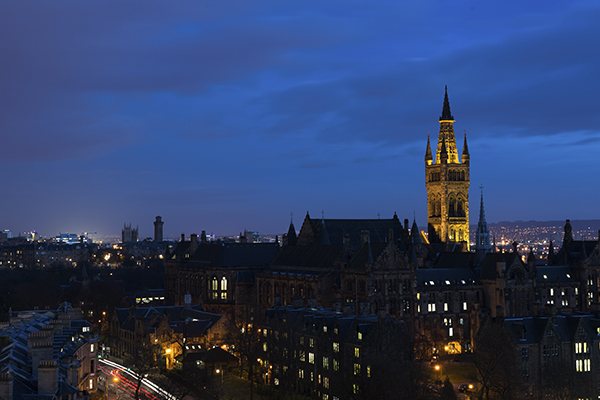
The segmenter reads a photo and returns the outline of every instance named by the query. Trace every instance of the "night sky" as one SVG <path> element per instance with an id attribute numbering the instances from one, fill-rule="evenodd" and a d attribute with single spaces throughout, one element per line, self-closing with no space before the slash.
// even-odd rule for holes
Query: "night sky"
<path id="1" fill-rule="evenodd" d="M 551 220 L 599 218 L 600 86 L 600 3 L 596 1 L 322 1 L 182 0 L 174 1 L 19 1 L 0 2 L 0 118 L 2 185 L 0 228 L 18 232 L 34 230 L 45 236 L 66 233 L 96 232 L 103 235 L 119 234 L 125 222 L 139 225 L 141 238 L 152 236 L 154 216 L 162 215 L 166 238 L 203 231 L 225 236 L 251 228 L 265 234 L 286 232 L 292 211 L 298 230 L 307 211 L 312 217 L 351 218 L 414 218 L 421 227 L 426 225 L 424 155 L 428 131 L 436 141 L 446 84 L 460 151 L 466 129 L 471 157 L 471 223 L 477 222 L 479 210 L 479 185 L 483 185 L 488 223 L 504 220 Z"/>

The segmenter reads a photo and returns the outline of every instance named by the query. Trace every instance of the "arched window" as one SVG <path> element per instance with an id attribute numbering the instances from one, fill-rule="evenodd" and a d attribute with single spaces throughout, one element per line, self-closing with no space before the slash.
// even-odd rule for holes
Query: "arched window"
<path id="1" fill-rule="evenodd" d="M 222 277 L 221 282 L 221 300 L 226 300 L 227 298 L 227 279 L 226 277 Z"/>
<path id="2" fill-rule="evenodd" d="M 463 233 L 462 229 L 459 229 L 458 234 L 458 241 L 463 241 Z"/>
<path id="3" fill-rule="evenodd" d="M 455 215 L 455 207 L 456 209 L 455 199 L 453 198 L 451 198 L 449 202 L 449 207 L 448 214 L 450 217 L 454 217 Z"/>
<path id="4" fill-rule="evenodd" d="M 218 281 L 216 276 L 213 276 L 212 280 L 211 281 L 211 289 L 210 287 L 211 297 L 214 301 L 215 300 L 218 298 Z"/>
<path id="5" fill-rule="evenodd" d="M 460 217 L 464 217 L 465 216 L 463 204 L 462 198 L 457 201 L 457 208 L 456 215 Z"/>

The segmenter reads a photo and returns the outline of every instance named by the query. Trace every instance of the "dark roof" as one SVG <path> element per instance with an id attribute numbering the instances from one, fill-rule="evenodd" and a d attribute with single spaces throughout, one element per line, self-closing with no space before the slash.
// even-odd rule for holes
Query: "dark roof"
<path id="1" fill-rule="evenodd" d="M 591 315 L 565 314 L 567 315 L 558 315 L 550 317 L 546 316 L 538 316 L 514 318 L 505 318 L 504 322 L 516 345 L 526 345 L 540 343 L 544 336 L 545 332 L 549 329 L 555 330 L 561 342 L 574 342 L 579 326 L 584 328 L 588 336 L 595 337 L 597 332 L 596 329 L 600 325 L 600 321 Z"/>
<path id="2" fill-rule="evenodd" d="M 468 252 L 440 252 L 434 264 L 434 268 L 463 268 L 472 266 L 473 257 L 474 253 Z"/>
<path id="3" fill-rule="evenodd" d="M 344 235 L 349 235 L 350 239 L 350 246 L 355 250 L 361 246 L 361 232 L 365 230 L 369 231 L 370 238 L 371 242 L 386 242 L 388 237 L 389 230 L 392 229 L 395 239 L 400 239 L 404 237 L 404 230 L 400 222 L 396 217 L 391 219 L 325 219 L 324 221 L 328 235 L 329 241 L 332 245 L 338 245 L 340 246 L 344 244 Z M 322 219 L 311 219 L 311 224 L 317 236 L 320 232 Z"/>
<path id="4" fill-rule="evenodd" d="M 511 253 L 488 253 L 485 258 L 482 262 L 480 266 L 481 272 L 481 279 L 496 279 L 497 275 L 497 262 L 505 262 L 507 270 L 515 261 L 515 257 L 519 256 L 518 253 L 513 252 Z"/>
<path id="5" fill-rule="evenodd" d="M 537 268 L 537 282 L 540 283 L 565 282 L 574 282 L 571 273 L 569 266 L 541 266 Z"/>
<path id="6" fill-rule="evenodd" d="M 440 287 L 444 287 L 470 285 L 479 285 L 479 280 L 474 271 L 470 268 L 436 268 L 434 269 L 417 269 L 417 286 L 429 286 L 433 289 L 440 289 Z"/>
<path id="7" fill-rule="evenodd" d="M 284 246 L 271 262 L 272 267 L 285 267 L 308 268 L 331 268 L 338 259 L 342 256 L 343 246 Z"/>
<path id="8" fill-rule="evenodd" d="M 360 270 L 364 270 L 367 263 L 375 261 L 388 246 L 388 243 L 371 243 L 363 246 L 352 259 L 348 266 L 349 269 Z"/>
<path id="9" fill-rule="evenodd" d="M 279 245 L 275 243 L 211 243 L 199 244 L 196 250 L 189 257 L 181 261 L 193 261 L 211 267 L 240 267 L 247 266 L 252 267 L 268 265 L 279 250 Z M 188 253 L 190 248 L 190 241 L 185 242 L 179 242 L 175 253 L 180 255 Z"/>

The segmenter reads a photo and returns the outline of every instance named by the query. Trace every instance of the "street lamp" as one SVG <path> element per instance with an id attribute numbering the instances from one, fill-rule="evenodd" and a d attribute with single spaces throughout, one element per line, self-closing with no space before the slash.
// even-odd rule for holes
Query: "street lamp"
<path id="1" fill-rule="evenodd" d="M 439 372 L 438 373 L 438 381 L 441 385 L 442 379 L 442 370 L 441 365 L 437 364 L 434 367 L 435 371 Z"/>
<path id="2" fill-rule="evenodd" d="M 216 369 L 216 373 L 221 375 L 221 383 L 219 389 L 219 399 L 223 398 L 222 397 L 223 381 L 224 370 Z"/>

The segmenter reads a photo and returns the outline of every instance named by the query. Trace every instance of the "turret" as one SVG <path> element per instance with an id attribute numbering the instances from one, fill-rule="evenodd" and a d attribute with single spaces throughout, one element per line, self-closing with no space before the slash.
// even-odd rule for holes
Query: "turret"
<path id="1" fill-rule="evenodd" d="M 290 222 L 290 224 L 287 235 L 287 245 L 295 245 L 297 241 L 297 236 L 295 228 L 293 222 L 293 218 Z"/>
<path id="2" fill-rule="evenodd" d="M 430 141 L 429 135 L 428 134 L 427 142 L 425 158 L 426 165 L 428 166 L 432 165 L 433 161 L 433 158 L 431 150 Z"/>
<path id="3" fill-rule="evenodd" d="M 446 146 L 445 141 L 443 141 L 440 153 L 440 160 L 441 164 L 447 164 L 448 162 L 448 152 Z"/>
<path id="4" fill-rule="evenodd" d="M 470 160 L 470 156 L 467 143 L 466 131 L 465 130 L 464 139 L 463 149 L 462 158 L 462 163 L 465 164 L 469 164 Z"/>

